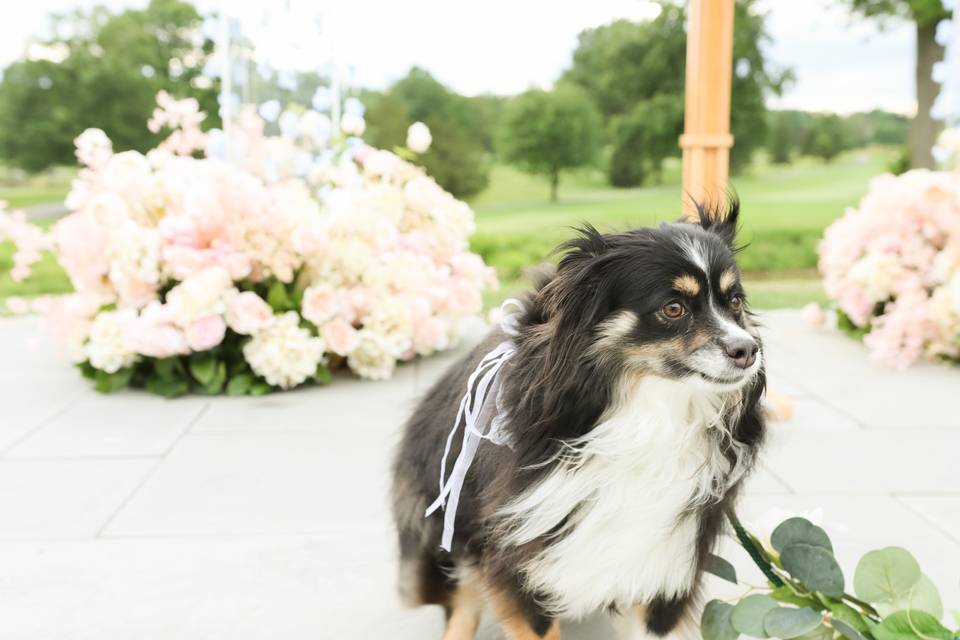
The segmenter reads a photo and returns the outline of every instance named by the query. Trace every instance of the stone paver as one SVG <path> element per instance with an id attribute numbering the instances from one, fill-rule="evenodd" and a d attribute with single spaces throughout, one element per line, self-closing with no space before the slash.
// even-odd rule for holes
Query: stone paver
<path id="1" fill-rule="evenodd" d="M 366 383 L 339 377 L 332 386 L 258 398 L 190 398 L 167 402 L 137 392 L 99 397 L 51 347 L 32 318 L 0 320 L 0 388 L 4 389 L 0 439 L 0 637 L 40 639 L 159 639 L 440 638 L 443 619 L 439 609 L 402 610 L 394 591 L 395 549 L 388 508 L 389 460 L 401 426 L 420 395 L 464 349 L 401 367 L 389 383 Z M 960 476 L 956 472 L 960 426 L 955 397 L 960 384 L 959 370 L 925 365 L 900 373 L 872 366 L 861 346 L 837 334 L 806 329 L 794 311 L 764 314 L 770 386 L 795 400 L 794 420 L 772 425 L 769 444 L 747 490 L 741 513 L 748 522 L 774 507 L 800 512 L 821 508 L 848 577 L 864 551 L 893 544 L 909 547 L 941 589 L 947 606 L 960 606 Z M 600 614 L 582 623 L 564 623 L 564 639 L 612 638 L 608 621 Z M 760 582 L 759 574 L 735 543 L 726 540 L 723 551 L 748 581 Z M 486 618 L 478 636 L 482 640 L 500 640 L 496 626 Z M 723 594 L 732 588 L 712 580 L 710 590 Z"/>

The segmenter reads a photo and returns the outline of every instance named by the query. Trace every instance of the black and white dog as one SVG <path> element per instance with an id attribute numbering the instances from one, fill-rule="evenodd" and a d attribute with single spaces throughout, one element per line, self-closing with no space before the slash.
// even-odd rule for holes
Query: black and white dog
<path id="1" fill-rule="evenodd" d="M 558 616 L 581 617 L 598 610 L 613 611 L 624 638 L 679 634 L 692 613 L 706 558 L 721 532 L 724 510 L 733 502 L 762 442 L 765 427 L 760 400 L 766 386 L 761 344 L 745 302 L 733 246 L 739 206 L 735 200 L 724 208 L 699 207 L 699 224 L 682 222 L 606 235 L 588 227 L 567 244 L 556 271 L 542 277 L 519 313 L 515 352 L 501 372 L 500 404 L 506 411 L 507 446 L 481 442 L 461 493 L 451 554 L 439 549 L 443 514 L 423 515 L 437 494 L 441 457 L 470 376 L 485 353 L 508 337 L 498 329 L 431 388 L 406 426 L 394 468 L 393 509 L 399 534 L 401 594 L 410 605 L 439 604 L 445 608 L 448 640 L 473 638 L 484 603 L 489 602 L 510 639 L 559 638 Z"/>

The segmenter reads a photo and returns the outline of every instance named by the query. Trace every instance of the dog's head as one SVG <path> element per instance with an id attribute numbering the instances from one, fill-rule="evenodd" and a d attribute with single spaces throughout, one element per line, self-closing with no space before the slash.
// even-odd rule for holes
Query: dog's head
<path id="1" fill-rule="evenodd" d="M 555 276 L 541 291 L 547 314 L 554 317 L 557 340 L 585 328 L 590 336 L 585 356 L 601 363 L 674 379 L 683 379 L 716 391 L 736 390 L 755 378 L 762 365 L 761 346 L 748 310 L 733 247 L 740 206 L 733 199 L 724 210 L 700 207 L 697 223 L 680 222 L 615 234 L 601 234 L 589 226 L 569 244 Z"/>

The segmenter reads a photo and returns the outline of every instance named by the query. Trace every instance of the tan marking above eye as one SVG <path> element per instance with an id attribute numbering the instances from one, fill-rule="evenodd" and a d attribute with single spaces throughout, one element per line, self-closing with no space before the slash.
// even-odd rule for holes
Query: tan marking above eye
<path id="1" fill-rule="evenodd" d="M 700 291 L 700 284 L 694 276 L 688 274 L 684 274 L 675 278 L 673 281 L 673 288 L 677 291 L 693 297 L 697 296 Z"/>
<path id="2" fill-rule="evenodd" d="M 721 275 L 719 283 L 721 292 L 725 293 L 733 287 L 737 280 L 737 275 L 735 270 L 731 268 L 724 271 Z"/>

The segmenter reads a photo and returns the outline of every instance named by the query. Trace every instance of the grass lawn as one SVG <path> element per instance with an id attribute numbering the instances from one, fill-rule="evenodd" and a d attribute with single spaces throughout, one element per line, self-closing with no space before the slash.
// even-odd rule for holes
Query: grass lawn
<path id="1" fill-rule="evenodd" d="M 742 199 L 742 230 L 739 241 L 749 244 L 739 258 L 751 286 L 748 290 L 754 308 L 790 307 L 824 299 L 815 275 L 817 244 L 825 227 L 848 207 L 855 205 L 866 191 L 870 177 L 883 172 L 892 155 L 884 148 L 849 152 L 828 165 L 807 158 L 788 166 L 773 166 L 760 162 L 744 175 L 733 177 L 732 186 Z M 472 241 L 473 248 L 498 269 L 504 284 L 502 291 L 488 299 L 490 303 L 523 287 L 521 272 L 526 266 L 542 262 L 554 247 L 572 234 L 571 227 L 587 221 L 602 230 L 621 229 L 678 219 L 681 209 L 678 161 L 668 165 L 663 185 L 631 189 L 613 189 L 604 183 L 602 174 L 589 172 L 567 176 L 561 183 L 559 204 L 549 204 L 547 183 L 507 167 L 494 167 L 490 188 L 472 202 L 477 215 L 477 231 Z"/>
<path id="2" fill-rule="evenodd" d="M 20 179 L 4 179 L 8 172 L 0 166 L 0 201 L 6 201 L 10 209 L 24 208 L 40 204 L 47 204 L 63 202 L 69 189 L 72 180 L 76 174 L 76 169 L 67 167 L 55 168 L 40 174 Z"/>

